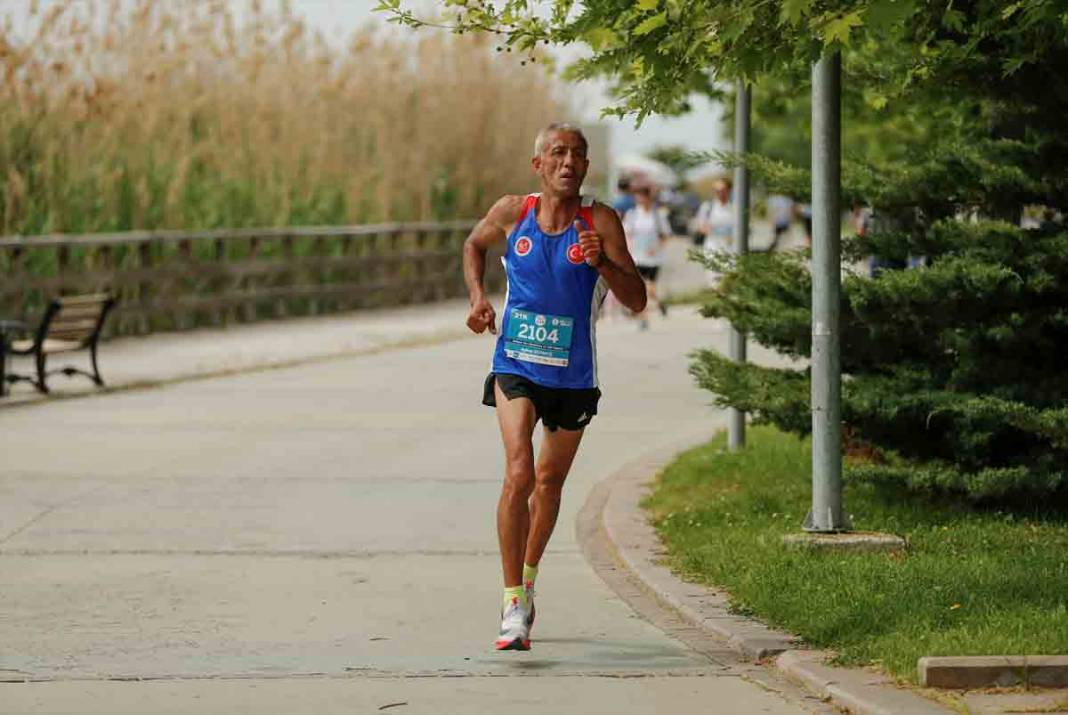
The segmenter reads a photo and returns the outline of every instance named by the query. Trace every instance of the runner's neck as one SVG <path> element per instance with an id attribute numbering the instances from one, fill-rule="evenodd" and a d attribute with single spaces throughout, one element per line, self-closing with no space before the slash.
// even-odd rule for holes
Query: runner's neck
<path id="1" fill-rule="evenodd" d="M 582 200 L 582 196 L 566 197 L 557 197 L 542 193 L 536 206 L 536 219 L 541 230 L 548 234 L 558 234 L 567 230 L 576 219 Z"/>

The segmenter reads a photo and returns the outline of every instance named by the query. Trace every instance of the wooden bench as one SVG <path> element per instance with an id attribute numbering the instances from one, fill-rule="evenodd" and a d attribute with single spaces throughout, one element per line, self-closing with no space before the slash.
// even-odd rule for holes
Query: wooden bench
<path id="1" fill-rule="evenodd" d="M 8 382 L 26 381 L 32 383 L 41 393 L 48 393 L 47 375 L 62 373 L 68 376 L 79 374 L 90 377 L 98 387 L 104 385 L 98 366 L 97 356 L 98 340 L 107 316 L 114 304 L 114 299 L 106 293 L 55 298 L 51 301 L 32 340 L 15 340 L 10 343 L 8 351 L 11 355 L 32 356 L 36 361 L 36 378 L 15 374 L 7 374 L 6 378 Z M 48 355 L 77 351 L 89 349 L 92 372 L 69 366 L 50 371 L 46 369 Z"/>

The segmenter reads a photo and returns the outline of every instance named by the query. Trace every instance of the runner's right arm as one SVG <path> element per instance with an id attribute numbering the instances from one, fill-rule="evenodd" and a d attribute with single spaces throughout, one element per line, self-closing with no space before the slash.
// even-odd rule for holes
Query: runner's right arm
<path id="1" fill-rule="evenodd" d="M 478 223 L 464 243 L 463 252 L 463 266 L 465 282 L 468 287 L 471 307 L 466 323 L 473 332 L 481 334 L 488 328 L 491 334 L 497 334 L 495 322 L 496 314 L 485 294 L 483 283 L 487 251 L 495 244 L 506 240 L 509 233 L 518 219 L 525 196 L 506 195 L 497 201 L 484 218 Z"/>

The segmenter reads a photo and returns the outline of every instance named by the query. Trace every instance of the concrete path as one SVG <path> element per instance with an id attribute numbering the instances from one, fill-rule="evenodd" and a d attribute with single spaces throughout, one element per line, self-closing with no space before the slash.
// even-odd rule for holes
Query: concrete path
<path id="1" fill-rule="evenodd" d="M 493 412 L 478 403 L 492 343 L 485 337 L 448 338 L 424 329 L 441 306 L 389 322 L 389 335 L 409 346 L 304 362 L 309 355 L 282 355 L 290 366 L 0 411 L 0 713 L 293 712 L 508 713 L 803 713 L 821 705 L 722 650 L 695 650 L 650 624 L 607 587 L 584 560 L 574 530 L 577 513 L 594 484 L 636 457 L 698 431 L 713 433 L 721 418 L 685 372 L 689 350 L 725 341 L 721 326 L 680 308 L 642 333 L 629 321 L 605 321 L 600 329 L 604 400 L 573 470 L 556 533 L 543 563 L 533 652 L 497 654 L 489 647 L 498 625 L 500 577 L 493 518 L 503 464 Z M 191 360 L 210 332 L 173 338 L 172 374 Z M 306 321 L 311 332 L 332 321 L 358 334 L 381 314 Z M 153 361 L 154 339 L 148 339 L 140 365 L 157 365 L 156 378 L 167 378 L 168 363 Z"/>

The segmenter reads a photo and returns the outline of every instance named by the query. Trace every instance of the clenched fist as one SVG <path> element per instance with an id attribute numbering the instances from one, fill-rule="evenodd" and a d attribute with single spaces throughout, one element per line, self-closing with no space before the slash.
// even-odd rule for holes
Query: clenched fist
<path id="1" fill-rule="evenodd" d="M 482 333 L 488 328 L 491 334 L 496 334 L 497 330 L 495 324 L 496 313 L 489 301 L 483 297 L 473 303 L 466 321 L 467 326 L 474 332 L 478 334 Z"/>
<path id="2" fill-rule="evenodd" d="M 580 247 L 586 264 L 595 268 L 599 266 L 603 260 L 602 247 L 602 240 L 599 234 L 595 230 L 583 228 L 580 222 L 576 220 L 574 226 L 578 234 Z"/>

